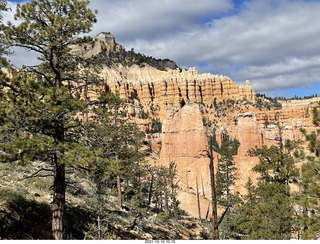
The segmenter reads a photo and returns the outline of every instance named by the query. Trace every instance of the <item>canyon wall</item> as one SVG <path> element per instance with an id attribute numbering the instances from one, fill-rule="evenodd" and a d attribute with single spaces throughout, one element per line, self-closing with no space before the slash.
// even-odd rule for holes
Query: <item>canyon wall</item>
<path id="1" fill-rule="evenodd" d="M 208 155 L 208 145 L 202 120 L 202 116 L 198 104 L 194 103 L 186 105 L 180 110 L 175 107 L 172 107 L 167 110 L 167 117 L 163 124 L 162 131 L 162 139 L 159 164 L 168 166 L 170 162 L 175 162 L 177 165 L 177 172 L 180 182 L 180 186 L 187 190 L 195 191 L 196 187 L 196 181 L 204 187 L 203 191 L 208 195 L 210 194 L 210 178 L 209 165 L 210 161 Z"/>
<path id="2" fill-rule="evenodd" d="M 129 68 L 118 67 L 118 74 L 121 72 L 122 76 L 116 75 L 115 70 L 105 67 L 103 70 L 103 77 L 105 81 L 107 89 L 113 92 L 118 92 L 122 98 L 138 99 L 144 104 L 165 109 L 171 106 L 179 106 L 186 103 L 202 103 L 210 106 L 214 101 L 229 100 L 247 100 L 253 102 L 255 101 L 255 92 L 249 84 L 245 86 L 239 86 L 228 77 L 209 74 L 198 74 L 195 68 L 191 68 L 188 70 L 175 70 L 161 71 L 149 66 L 140 67 L 136 65 Z"/>
<path id="3" fill-rule="evenodd" d="M 238 154 L 235 158 L 237 180 L 233 190 L 238 192 L 242 195 L 246 194 L 245 185 L 249 177 L 254 181 L 256 177 L 252 169 L 258 162 L 258 158 L 247 157 L 247 151 L 251 148 L 278 144 L 279 129 L 274 123 L 278 121 L 282 129 L 283 140 L 289 139 L 294 140 L 305 139 L 299 130 L 303 127 L 309 131 L 316 130 L 312 123 L 312 108 L 318 105 L 319 98 L 306 100 L 282 102 L 282 109 L 256 106 L 256 94 L 247 80 L 246 86 L 238 85 L 228 77 L 209 74 L 199 74 L 195 68 L 186 69 L 167 69 L 161 70 L 144 63 L 128 65 L 121 63 L 101 62 L 100 76 L 104 81 L 104 90 L 118 93 L 123 98 L 133 104 L 131 110 L 145 109 L 152 118 L 159 118 L 163 122 L 162 131 L 151 146 L 159 155 L 158 164 L 168 166 L 171 161 L 177 163 L 179 185 L 183 191 L 179 195 L 183 208 L 193 215 L 197 216 L 196 198 L 195 193 L 197 182 L 201 193 L 202 212 L 208 208 L 208 203 L 211 195 L 208 147 L 203 120 L 204 116 L 215 123 L 218 132 L 217 136 L 218 142 L 222 132 L 227 132 L 230 136 L 239 140 L 240 144 Z M 98 55 L 105 57 L 111 57 L 110 52 L 119 53 L 124 52 L 124 48 L 115 42 L 115 38 L 109 33 L 101 33 L 90 42 L 74 49 L 74 53 L 87 57 Z M 141 128 L 148 128 L 149 133 L 151 121 L 138 120 Z M 216 168 L 218 155 L 215 155 L 215 166 Z M 157 145 L 161 140 L 161 151 Z M 234 101 L 229 104 L 225 101 Z"/>
<path id="4" fill-rule="evenodd" d="M 100 33 L 90 42 L 75 46 L 71 49 L 73 54 L 82 56 L 88 58 L 95 57 L 100 60 L 99 66 L 101 67 L 100 74 L 105 83 L 105 90 L 119 93 L 120 97 L 127 99 L 137 99 L 144 105 L 148 107 L 152 106 L 160 111 L 160 117 L 164 118 L 166 113 L 166 109 L 171 106 L 179 106 L 186 103 L 202 103 L 210 106 L 215 100 L 218 101 L 230 99 L 235 100 L 239 99 L 241 100 L 245 99 L 254 103 L 256 94 L 248 82 L 245 86 L 238 85 L 229 78 L 225 76 L 214 75 L 209 73 L 199 74 L 195 68 L 185 69 L 171 69 L 170 67 L 176 66 L 173 61 L 163 60 L 154 60 L 163 65 L 167 64 L 166 70 L 160 70 L 145 63 L 135 64 L 135 59 L 130 52 L 126 52 L 123 46 L 116 43 L 115 38 L 111 33 Z M 126 65 L 129 58 L 133 63 Z"/>
<path id="5" fill-rule="evenodd" d="M 180 109 L 179 107 L 170 107 L 167 111 L 167 115 L 163 123 L 162 134 L 162 147 L 160 153 L 159 165 L 167 165 L 173 161 L 177 164 L 177 170 L 181 188 L 184 192 L 179 194 L 179 200 L 183 202 L 181 207 L 194 216 L 198 216 L 196 193 L 197 181 L 201 197 L 201 215 L 204 216 L 208 208 L 211 196 L 208 145 L 205 133 L 205 128 L 203 124 L 203 115 L 199 104 L 194 103 L 192 104 L 187 104 Z M 310 132 L 317 129 L 312 123 L 312 109 L 317 106 L 320 99 L 317 98 L 308 100 L 283 102 L 282 109 L 272 110 L 260 110 L 254 107 L 248 107 L 246 112 L 236 114 L 236 119 L 228 120 L 228 116 L 217 125 L 217 142 L 221 141 L 221 134 L 227 132 L 233 138 L 237 138 L 240 143 L 238 154 L 235 158 L 236 174 L 237 179 L 233 189 L 235 192 L 239 192 L 243 197 L 246 193 L 245 185 L 249 177 L 256 183 L 257 176 L 251 169 L 259 162 L 258 158 L 248 156 L 247 151 L 252 148 L 279 144 L 279 130 L 274 121 L 278 121 L 282 129 L 282 134 L 283 142 L 288 139 L 293 140 L 304 140 L 304 135 L 300 132 L 300 128 L 304 128 Z M 214 153 L 214 158 L 215 172 L 217 172 L 217 163 L 218 155 Z"/>

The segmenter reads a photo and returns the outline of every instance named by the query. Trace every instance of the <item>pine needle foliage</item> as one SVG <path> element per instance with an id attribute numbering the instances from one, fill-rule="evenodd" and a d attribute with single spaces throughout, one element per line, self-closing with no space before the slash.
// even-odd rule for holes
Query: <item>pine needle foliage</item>
<path id="1" fill-rule="evenodd" d="M 53 168 L 54 179 L 52 213 L 52 232 L 55 239 L 63 239 L 63 221 L 65 206 L 65 182 L 66 166 L 77 164 L 74 160 L 74 153 L 83 150 L 84 132 L 81 119 L 77 116 L 84 114 L 87 108 L 86 100 L 82 97 L 77 95 L 81 93 L 81 89 L 95 84 L 98 80 L 93 69 L 85 59 L 72 55 L 71 46 L 82 41 L 79 35 L 90 32 L 93 25 L 96 21 L 95 12 L 88 8 L 89 1 L 65 0 L 34 0 L 22 4 L 18 3 L 14 19 L 21 21 L 17 26 L 9 22 L 2 27 L 6 43 L 11 46 L 22 47 L 29 51 L 36 52 L 41 63 L 35 66 L 24 67 L 24 71 L 31 74 L 21 73 L 12 79 L 6 80 L 3 85 L 7 89 L 1 102 L 2 125 L 1 129 L 5 137 L 0 149 L 3 153 L 1 160 L 7 162 L 18 160 L 24 163 L 36 160 L 45 162 Z M 12 131 L 16 131 L 12 136 Z"/>

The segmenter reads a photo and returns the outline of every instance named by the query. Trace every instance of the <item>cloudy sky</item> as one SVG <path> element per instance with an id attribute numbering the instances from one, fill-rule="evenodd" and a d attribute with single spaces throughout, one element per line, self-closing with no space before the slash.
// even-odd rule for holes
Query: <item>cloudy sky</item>
<path id="1" fill-rule="evenodd" d="M 257 92 L 275 96 L 302 96 L 316 93 L 320 95 L 320 0 L 314 0 L 172 0 L 91 0 L 90 8 L 99 10 L 98 22 L 94 27 L 91 35 L 95 35 L 101 32 L 110 32 L 116 36 L 116 41 L 124 46 L 129 51 L 132 47 L 138 52 L 158 58 L 168 58 L 175 61 L 182 68 L 196 67 L 200 73 L 207 72 L 226 75 L 239 84 L 244 84 L 246 80 L 250 80 L 253 87 Z M 18 65 L 30 61 L 33 54 L 22 55 L 22 51 L 17 51 L 17 55 L 11 59 Z M 14 7 L 16 1 L 10 1 L 10 6 Z M 7 14 L 7 19 L 13 14 Z"/>

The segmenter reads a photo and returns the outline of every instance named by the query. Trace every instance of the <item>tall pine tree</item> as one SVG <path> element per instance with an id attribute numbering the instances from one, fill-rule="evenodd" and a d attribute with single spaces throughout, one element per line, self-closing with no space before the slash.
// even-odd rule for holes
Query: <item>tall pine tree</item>
<path id="1" fill-rule="evenodd" d="M 234 156 L 238 154 L 238 149 L 240 145 L 239 141 L 236 139 L 232 139 L 228 134 L 224 133 L 222 136 L 222 140 L 221 145 L 217 147 L 217 151 L 215 151 L 219 154 L 218 167 L 216 177 L 216 181 L 217 197 L 218 205 L 224 208 L 224 212 L 221 217 L 219 221 L 219 229 L 224 239 L 229 239 L 231 234 L 230 226 L 230 222 L 232 213 L 232 206 L 236 203 L 238 199 L 236 195 L 233 190 L 236 178 L 236 169 L 234 160 Z"/>
<path id="2" fill-rule="evenodd" d="M 297 153 L 296 149 L 297 145 L 287 140 L 282 150 L 280 147 L 274 146 L 250 149 L 248 154 L 253 157 L 259 157 L 259 162 L 252 170 L 260 175 L 257 186 L 253 188 L 252 183 L 248 183 L 248 197 L 242 205 L 239 210 L 240 215 L 237 220 L 237 230 L 242 239 L 259 239 L 270 240 L 291 239 L 293 235 L 294 219 L 294 206 L 291 196 L 290 185 L 297 182 L 298 170 L 296 167 L 296 158 L 292 155 Z"/>
<path id="3" fill-rule="evenodd" d="M 8 62 L 6 58 L 2 56 L 9 54 L 5 40 L 5 36 L 3 32 L 3 12 L 4 12 L 8 11 L 7 2 L 6 0 L 1 0 L 0 3 L 0 68 L 3 68 L 8 66 Z M 2 82 L 0 81 L 1 82 L 0 85 Z"/>
<path id="4" fill-rule="evenodd" d="M 320 230 L 320 209 L 319 205 L 320 193 L 320 142 L 319 135 L 320 137 L 320 130 L 314 131 L 308 134 L 305 129 L 299 129 L 305 137 L 308 144 L 308 148 L 309 152 L 307 152 L 303 162 L 301 168 L 301 177 L 299 181 L 299 191 L 295 195 L 296 202 L 299 206 L 297 217 L 297 230 L 299 234 L 299 239 L 318 239 L 320 236 L 319 228 Z M 319 106 L 318 106 L 313 109 L 313 121 L 314 125 L 319 126 L 320 116 L 318 112 Z"/>
<path id="5" fill-rule="evenodd" d="M 63 239 L 63 223 L 65 207 L 65 184 L 66 165 L 75 164 L 72 154 L 77 152 L 77 148 L 84 140 L 84 133 L 81 120 L 76 116 L 83 114 L 87 108 L 86 100 L 82 97 L 78 96 L 80 89 L 92 82 L 97 80 L 95 76 L 88 73 L 90 67 L 86 60 L 71 54 L 71 46 L 84 40 L 78 36 L 90 31 L 96 21 L 94 12 L 88 8 L 89 1 L 65 0 L 33 0 L 24 4 L 17 4 L 15 19 L 20 21 L 19 25 L 15 26 L 10 23 L 5 27 L 4 32 L 8 44 L 24 48 L 37 53 L 42 64 L 35 66 L 27 66 L 25 70 L 31 72 L 31 76 L 24 74 L 6 82 L 7 93 L 1 104 L 2 125 L 1 132 L 7 135 L 0 147 L 3 152 L 2 161 L 16 160 L 28 162 L 38 160 L 48 163 L 53 167 L 54 177 L 52 212 L 52 232 L 54 239 Z"/>

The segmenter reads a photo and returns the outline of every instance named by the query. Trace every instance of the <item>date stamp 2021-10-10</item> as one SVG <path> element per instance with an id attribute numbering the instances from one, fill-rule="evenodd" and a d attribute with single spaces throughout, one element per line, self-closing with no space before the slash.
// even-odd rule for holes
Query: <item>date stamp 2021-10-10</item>
<path id="1" fill-rule="evenodd" d="M 145 240 L 145 243 L 148 244 L 174 244 L 176 243 L 175 240 Z"/>

